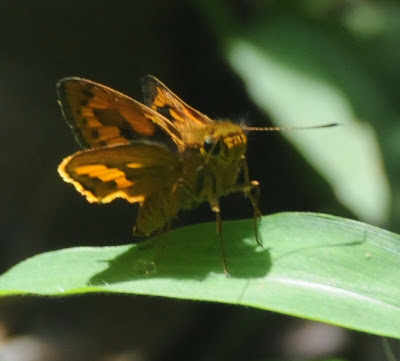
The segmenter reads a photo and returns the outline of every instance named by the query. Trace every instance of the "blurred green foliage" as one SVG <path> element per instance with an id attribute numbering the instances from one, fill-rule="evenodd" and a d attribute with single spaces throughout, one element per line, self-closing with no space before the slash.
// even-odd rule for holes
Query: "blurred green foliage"
<path id="1" fill-rule="evenodd" d="M 280 126 L 294 126 L 335 122 L 343 124 L 343 128 L 326 132 L 285 133 L 308 160 L 328 181 L 340 202 L 362 219 L 398 230 L 400 226 L 399 205 L 399 157 L 400 113 L 397 86 L 400 75 L 400 53 L 398 47 L 400 40 L 400 9 L 397 3 L 389 2 L 323 1 L 299 1 L 284 5 L 278 2 L 252 2 L 245 17 L 240 17 L 229 7 L 220 2 L 212 5 L 199 2 L 200 8 L 213 25 L 222 50 L 231 66 L 243 80 L 251 98 Z"/>

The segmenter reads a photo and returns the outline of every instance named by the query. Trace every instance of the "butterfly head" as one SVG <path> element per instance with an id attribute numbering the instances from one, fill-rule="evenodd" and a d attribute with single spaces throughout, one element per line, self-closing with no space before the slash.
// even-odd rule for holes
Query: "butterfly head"
<path id="1" fill-rule="evenodd" d="M 228 121 L 216 123 L 205 133 L 203 144 L 201 150 L 204 155 L 211 159 L 216 159 L 217 161 L 230 163 L 238 161 L 245 154 L 247 146 L 247 138 L 241 127 Z"/>

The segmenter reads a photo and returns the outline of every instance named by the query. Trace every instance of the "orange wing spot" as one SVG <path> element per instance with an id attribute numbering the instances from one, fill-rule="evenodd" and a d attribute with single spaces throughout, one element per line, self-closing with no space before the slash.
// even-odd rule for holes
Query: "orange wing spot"
<path id="1" fill-rule="evenodd" d="M 118 178 L 126 176 L 124 174 L 124 173 L 116 169 L 111 169 L 110 172 L 97 175 L 96 177 L 100 179 L 100 180 L 104 182 L 108 182 L 114 180 L 114 181 Z"/>
<path id="2" fill-rule="evenodd" d="M 121 107 L 118 111 L 119 111 L 120 115 L 130 122 L 128 123 L 132 122 L 132 125 L 135 131 L 141 135 L 149 136 L 154 135 L 155 131 L 154 121 L 150 119 L 152 115 L 144 113 L 145 110 L 138 111 L 137 109 L 132 109 L 127 107 L 125 108 Z"/>
<path id="3" fill-rule="evenodd" d="M 91 108 L 83 107 L 81 113 L 83 117 L 89 118 L 93 118 L 94 116 L 93 112 Z"/>
<path id="4" fill-rule="evenodd" d="M 181 116 L 175 112 L 173 108 L 170 108 L 169 110 L 172 117 L 172 118 L 177 119 L 181 119 Z"/>
<path id="5" fill-rule="evenodd" d="M 136 169 L 144 167 L 143 166 L 143 164 L 141 163 L 134 162 L 126 164 L 127 167 L 132 169 Z"/>
<path id="6" fill-rule="evenodd" d="M 124 177 L 119 177 L 115 179 L 114 180 L 116 184 L 119 189 L 126 188 L 130 187 L 134 185 L 134 183 L 128 180 L 123 176 Z"/>
<path id="7" fill-rule="evenodd" d="M 160 88 L 156 87 L 157 91 L 157 94 L 154 100 L 152 105 L 156 107 L 160 107 L 165 105 L 165 97 L 162 93 L 162 90 Z"/>
<path id="8" fill-rule="evenodd" d="M 193 119 L 193 115 L 187 108 L 183 107 L 182 110 L 183 112 L 188 118 Z"/>
<path id="9" fill-rule="evenodd" d="M 96 178 L 94 177 L 101 179 L 103 177 L 105 177 L 110 174 L 113 170 L 114 169 L 110 169 L 106 168 L 104 169 L 100 169 L 94 172 L 83 173 L 83 175 L 87 175 L 91 177 L 92 178 Z"/>
<path id="10" fill-rule="evenodd" d="M 74 170 L 77 175 L 88 175 L 92 173 L 98 172 L 103 170 L 103 171 L 108 169 L 107 167 L 103 165 L 92 164 L 90 165 L 86 165 L 75 168 Z"/>
<path id="11" fill-rule="evenodd" d="M 120 131 L 117 127 L 111 126 L 106 126 L 96 129 L 98 133 L 98 137 L 100 140 L 104 140 L 116 138 L 116 137 L 120 136 Z"/>
<path id="12" fill-rule="evenodd" d="M 111 168 L 106 171 L 96 172 L 98 173 L 92 173 L 88 174 L 89 176 L 93 178 L 95 177 L 99 179 L 104 182 L 108 182 L 116 179 L 121 177 L 125 177 L 125 174 L 121 171 L 115 168 Z"/>
<path id="13" fill-rule="evenodd" d="M 117 176 L 119 176 L 118 174 L 116 175 L 114 171 L 114 169 L 106 169 L 102 170 L 99 170 L 95 172 L 92 172 L 85 174 L 92 178 L 98 178 L 103 181 L 105 182 L 113 179 Z"/>
<path id="14" fill-rule="evenodd" d="M 94 108 L 101 109 L 109 109 L 110 107 L 110 106 L 109 102 L 99 99 L 93 98 L 92 99 L 90 102 L 90 106 Z"/>
<path id="15" fill-rule="evenodd" d="M 74 170 L 77 175 L 87 175 L 92 178 L 97 178 L 104 182 L 115 180 L 118 178 L 125 178 L 126 181 L 129 182 L 125 177 L 125 174 L 117 168 L 108 168 L 103 165 L 86 165 L 78 167 Z"/>
<path id="16" fill-rule="evenodd" d="M 90 128 L 96 128 L 104 126 L 100 123 L 100 121 L 95 118 L 94 117 L 92 113 L 88 118 L 88 121 L 87 126 Z"/>

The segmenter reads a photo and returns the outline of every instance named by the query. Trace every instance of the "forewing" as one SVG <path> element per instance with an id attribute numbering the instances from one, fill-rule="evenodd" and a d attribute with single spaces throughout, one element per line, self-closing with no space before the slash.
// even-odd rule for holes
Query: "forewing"
<path id="1" fill-rule="evenodd" d="M 119 92 L 110 88 L 83 78 L 72 77 L 61 79 L 57 84 L 57 90 L 60 104 L 65 118 L 74 132 L 78 141 L 83 148 L 95 148 L 101 146 L 130 143 L 134 140 L 149 137 L 153 137 L 159 128 L 168 134 L 176 144 L 181 143 L 180 135 L 170 120 L 150 108 Z"/>
<path id="2" fill-rule="evenodd" d="M 135 143 L 127 145 L 119 145 L 78 152 L 69 157 L 65 158 L 59 166 L 58 170 L 64 181 L 72 183 L 79 192 L 90 202 L 107 203 L 117 198 L 123 198 L 131 203 L 142 202 L 149 194 L 167 189 L 173 185 L 180 176 L 180 161 L 177 155 L 164 146 L 153 143 Z"/>
<path id="3" fill-rule="evenodd" d="M 147 106 L 156 111 L 172 122 L 179 131 L 184 141 L 185 145 L 196 142 L 196 129 L 202 128 L 214 122 L 209 117 L 198 111 L 184 102 L 161 82 L 156 78 L 150 75 L 146 75 L 142 80 L 142 88 L 144 95 L 144 102 Z"/>

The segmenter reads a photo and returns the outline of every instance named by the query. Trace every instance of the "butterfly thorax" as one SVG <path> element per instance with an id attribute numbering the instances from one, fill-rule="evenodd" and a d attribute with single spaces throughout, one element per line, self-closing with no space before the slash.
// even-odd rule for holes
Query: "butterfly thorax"
<path id="1" fill-rule="evenodd" d="M 236 182 L 241 170 L 240 164 L 243 160 L 244 155 L 246 151 L 247 139 L 243 131 L 240 127 L 229 122 L 221 122 L 214 124 L 204 131 L 202 135 L 202 142 L 186 148 L 181 155 L 183 168 L 180 191 L 179 192 L 179 202 L 182 208 L 191 208 L 196 204 L 209 201 L 210 196 L 213 198 L 218 198 L 223 195 L 228 194 Z"/>

